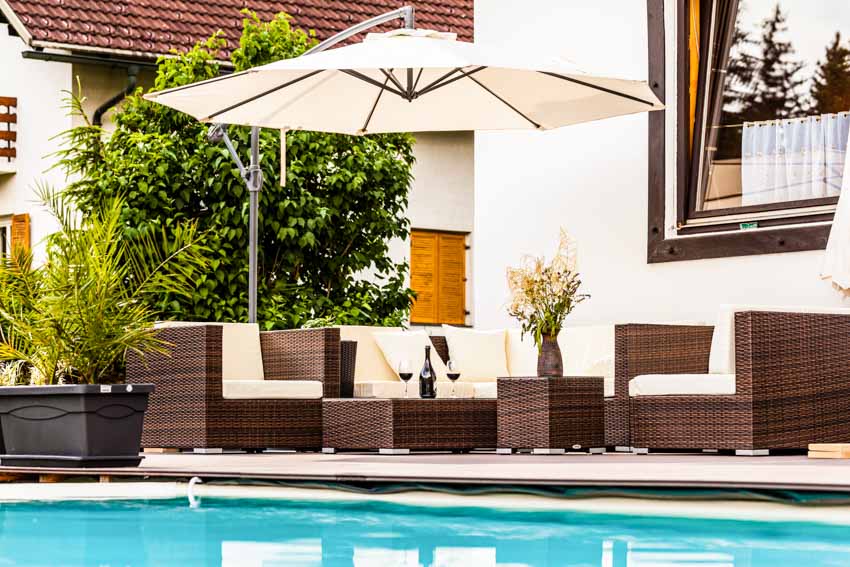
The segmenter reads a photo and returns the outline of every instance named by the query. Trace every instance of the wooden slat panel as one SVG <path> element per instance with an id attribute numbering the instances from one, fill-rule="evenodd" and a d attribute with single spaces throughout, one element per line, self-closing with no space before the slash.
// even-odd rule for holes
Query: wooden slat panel
<path id="1" fill-rule="evenodd" d="M 16 136 L 17 132 L 13 131 L 0 131 L 0 140 L 16 141 Z"/>
<path id="2" fill-rule="evenodd" d="M 15 158 L 16 156 L 16 149 L 14 148 L 0 148 L 0 157 L 4 157 Z"/>
<path id="3" fill-rule="evenodd" d="M 11 234 L 11 247 L 13 250 L 21 247 L 25 249 L 30 249 L 30 216 L 25 213 L 25 214 L 12 215 Z"/>
<path id="4" fill-rule="evenodd" d="M 16 123 L 17 121 L 17 114 L 5 113 L 0 113 L 0 122 L 7 123 Z"/>
<path id="5" fill-rule="evenodd" d="M 438 235 L 434 233 L 411 231 L 411 288 L 416 292 L 417 296 L 413 303 L 411 311 L 411 323 L 437 323 L 438 312 L 437 293 L 438 271 L 437 253 L 438 249 Z"/>
<path id="6" fill-rule="evenodd" d="M 461 325 L 465 323 L 465 277 L 466 273 L 465 264 L 465 236 L 454 234 L 440 234 L 439 238 L 438 269 L 439 278 L 438 289 L 438 318 L 440 323 L 455 324 Z"/>
<path id="7" fill-rule="evenodd" d="M 5 106 L 10 107 L 8 106 L 16 107 L 17 105 L 17 98 L 13 97 L 4 97 L 0 96 L 0 106 Z"/>

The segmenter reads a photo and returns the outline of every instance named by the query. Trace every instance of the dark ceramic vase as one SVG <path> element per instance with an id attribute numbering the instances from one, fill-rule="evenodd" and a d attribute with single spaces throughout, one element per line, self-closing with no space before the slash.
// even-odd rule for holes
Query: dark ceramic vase
<path id="1" fill-rule="evenodd" d="M 542 345 L 538 356 L 537 373 L 539 377 L 563 377 L 563 362 L 562 355 L 557 340 L 557 336 L 551 335 L 544 335 Z"/>

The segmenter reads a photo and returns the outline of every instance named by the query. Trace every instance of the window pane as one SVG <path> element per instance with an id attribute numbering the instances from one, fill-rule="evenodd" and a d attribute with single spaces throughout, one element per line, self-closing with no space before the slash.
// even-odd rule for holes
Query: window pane
<path id="1" fill-rule="evenodd" d="M 709 125 L 701 138 L 702 160 L 695 162 L 700 175 L 697 210 L 710 210 L 835 197 L 839 195 L 850 120 L 850 3 L 825 0 L 739 0 L 737 12 L 722 9 L 723 1 L 716 2 L 711 34 L 711 68 L 727 71 L 712 76 L 702 120 Z"/>

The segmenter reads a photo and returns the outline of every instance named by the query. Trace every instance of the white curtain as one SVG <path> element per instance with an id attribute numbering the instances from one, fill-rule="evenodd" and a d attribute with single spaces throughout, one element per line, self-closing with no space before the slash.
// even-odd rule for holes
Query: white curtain
<path id="1" fill-rule="evenodd" d="M 821 273 L 821 277 L 832 281 L 834 287 L 846 294 L 850 294 L 850 155 L 844 163 L 841 195 L 838 202 L 828 241 Z M 850 144 L 849 140 L 845 145 L 845 150 Z"/>
<path id="2" fill-rule="evenodd" d="M 742 206 L 836 196 L 840 194 L 850 127 L 850 112 L 794 119 L 744 124 L 742 144 Z"/>

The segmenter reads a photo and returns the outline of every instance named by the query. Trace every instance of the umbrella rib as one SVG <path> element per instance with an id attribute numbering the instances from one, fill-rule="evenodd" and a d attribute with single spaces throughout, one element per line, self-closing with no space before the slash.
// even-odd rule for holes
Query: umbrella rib
<path id="1" fill-rule="evenodd" d="M 395 94 L 402 98 L 406 98 L 403 92 L 397 90 L 387 85 L 381 83 L 357 71 L 349 69 L 340 69 L 341 72 L 349 75 L 382 89 L 386 90 Z"/>
<path id="2" fill-rule="evenodd" d="M 457 68 L 442 76 L 423 88 L 423 89 L 416 94 L 417 97 L 428 93 L 432 91 L 446 86 L 454 82 L 479 72 L 487 68 L 486 66 L 481 66 L 467 72 L 461 68 Z M 461 74 L 448 80 L 443 80 L 457 73 Z"/>
<path id="3" fill-rule="evenodd" d="M 541 125 L 530 118 L 528 116 L 518 109 L 505 99 L 492 90 L 475 78 L 464 72 L 464 76 L 475 83 L 483 89 L 523 118 L 536 128 L 541 129 Z"/>
<path id="4" fill-rule="evenodd" d="M 266 91 L 258 94 L 213 113 L 206 117 L 205 120 L 209 120 L 217 116 L 234 109 L 250 103 L 256 100 L 304 80 L 324 71 L 325 70 L 315 70 L 295 79 L 293 79 Z"/>
<path id="5" fill-rule="evenodd" d="M 366 133 L 369 124 L 385 89 L 383 88 L 378 90 L 377 96 L 371 108 L 367 118 L 361 130 L 361 133 Z M 389 78 L 385 79 L 384 87 L 389 79 Z"/>
<path id="6" fill-rule="evenodd" d="M 187 89 L 209 84 L 224 80 L 232 79 L 242 75 L 257 71 L 254 69 L 250 69 L 244 71 L 221 76 L 190 84 L 163 90 L 151 94 L 158 97 L 159 95 L 169 94 Z"/>
<path id="7" fill-rule="evenodd" d="M 403 92 L 406 90 L 396 78 L 393 73 L 394 69 L 391 69 L 388 71 L 382 68 L 380 70 L 388 80 L 392 81 L 392 82 L 396 87 L 399 91 Z M 384 89 L 386 86 L 386 80 L 384 83 Z"/>
<path id="8" fill-rule="evenodd" d="M 411 90 L 411 96 L 414 94 L 418 85 L 424 70 L 425 69 L 421 66 L 413 86 Z"/>
<path id="9" fill-rule="evenodd" d="M 541 74 L 557 78 L 565 81 L 570 82 L 593 89 L 641 103 L 651 106 L 655 106 L 653 102 L 649 101 L 611 89 L 593 84 L 588 82 L 561 75 L 553 72 L 540 71 Z"/>

